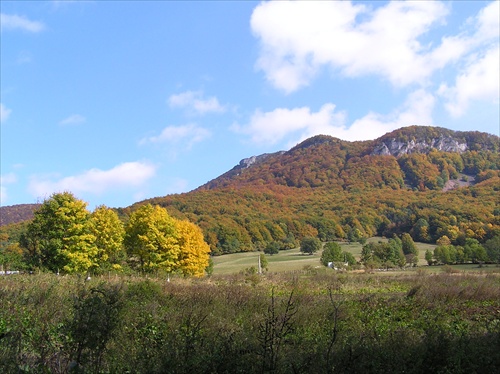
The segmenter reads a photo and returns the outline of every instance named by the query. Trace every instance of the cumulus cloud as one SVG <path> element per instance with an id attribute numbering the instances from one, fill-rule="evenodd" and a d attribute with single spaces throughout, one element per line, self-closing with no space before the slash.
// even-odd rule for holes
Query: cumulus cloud
<path id="1" fill-rule="evenodd" d="M 310 108 L 304 107 L 291 109 L 279 108 L 269 112 L 255 111 L 248 124 L 244 125 L 235 124 L 231 128 L 237 132 L 249 135 L 252 142 L 265 145 L 278 143 L 286 138 L 293 137 L 296 142 L 288 142 L 292 145 L 315 135 L 321 134 L 334 136 L 346 140 L 364 140 L 373 139 L 398 128 L 411 125 L 432 125 L 432 112 L 435 101 L 434 97 L 423 90 L 418 90 L 410 94 L 406 102 L 399 108 L 388 114 L 382 114 L 371 112 L 361 118 L 356 120 L 349 126 L 346 122 L 347 114 L 341 111 L 336 113 L 334 104 L 330 103 L 324 104 L 318 112 L 312 112 Z"/>
<path id="2" fill-rule="evenodd" d="M 28 189 L 31 194 L 35 197 L 41 197 L 48 196 L 55 192 L 70 191 L 75 194 L 82 193 L 102 194 L 107 191 L 118 190 L 133 187 L 138 187 L 142 185 L 149 179 L 155 175 L 156 167 L 150 163 L 144 162 L 127 162 L 118 165 L 108 170 L 102 170 L 95 168 L 78 175 L 59 178 L 55 178 L 52 176 L 33 176 L 30 181 Z"/>
<path id="3" fill-rule="evenodd" d="M 364 140 L 375 139 L 387 133 L 399 128 L 414 125 L 433 125 L 432 113 L 435 103 L 435 97 L 421 89 L 410 94 L 404 104 L 400 107 L 388 114 L 383 114 L 371 112 L 359 119 L 355 120 L 348 129 L 343 129 L 340 138 L 348 140 Z"/>
<path id="4" fill-rule="evenodd" d="M 226 108 L 222 105 L 221 105 L 216 97 L 209 97 L 205 98 L 202 91 L 187 91 L 179 94 L 171 95 L 168 100 L 169 105 L 174 108 L 183 108 L 195 114 L 202 115 L 209 113 L 221 113 L 226 111 Z"/>
<path id="5" fill-rule="evenodd" d="M 165 127 L 159 135 L 155 136 L 147 137 L 142 139 L 139 144 L 143 145 L 150 143 L 175 143 L 183 141 L 187 142 L 187 147 L 189 148 L 196 143 L 200 142 L 208 138 L 211 134 L 208 130 L 195 124 L 186 124 L 188 125 L 176 126 L 169 126 Z"/>
<path id="6" fill-rule="evenodd" d="M 476 31 L 470 36 L 463 37 L 464 42 L 473 45 L 484 44 L 486 47 L 480 49 L 472 54 L 461 67 L 456 77 L 454 82 L 451 86 L 446 83 L 442 83 L 439 88 L 438 92 L 446 101 L 445 107 L 452 116 L 458 117 L 464 114 L 468 107 L 471 101 L 479 100 L 492 102 L 498 104 L 500 97 L 500 45 L 499 41 L 500 35 L 500 2 L 494 1 L 480 11 L 476 17 L 470 21 L 476 26 Z"/>
<path id="7" fill-rule="evenodd" d="M 249 135 L 252 142 L 263 144 L 274 144 L 282 140 L 287 136 L 293 133 L 310 135 L 322 133 L 332 128 L 342 126 L 345 120 L 345 114 L 341 112 L 336 114 L 334 104 L 328 103 L 321 107 L 318 112 L 312 112 L 309 107 L 293 108 L 294 109 L 282 108 L 278 108 L 269 112 L 264 112 L 257 110 L 251 117 L 249 124 L 245 125 L 233 124 L 232 129 L 237 132 Z"/>
<path id="8" fill-rule="evenodd" d="M 4 206 L 4 204 L 8 201 L 7 186 L 5 185 L 11 184 L 17 182 L 17 178 L 15 174 L 13 173 L 9 173 L 0 176 L 0 206 Z"/>
<path id="9" fill-rule="evenodd" d="M 87 119 L 83 116 L 79 114 L 74 114 L 65 118 L 59 122 L 59 125 L 64 126 L 70 126 L 83 124 L 86 120 Z"/>
<path id="10" fill-rule="evenodd" d="M 0 16 L 0 24 L 2 29 L 13 30 L 17 29 L 30 32 L 36 33 L 44 30 L 45 26 L 42 22 L 32 21 L 25 17 L 24 16 L 12 15 L 1 13 Z"/>
<path id="11" fill-rule="evenodd" d="M 348 77 L 358 77 L 377 74 L 399 88 L 413 84 L 425 87 L 435 71 L 466 57 L 476 49 L 498 40 L 499 2 L 494 1 L 480 11 L 477 16 L 469 20 L 461 33 L 442 37 L 438 43 L 423 43 L 423 37 L 437 25 L 444 24 L 450 8 L 438 1 L 413 1 L 409 2 L 395 1 L 376 7 L 372 7 L 349 1 L 317 2 L 299 2 L 280 1 L 262 3 L 254 9 L 251 19 L 251 29 L 262 45 L 256 66 L 265 73 L 267 79 L 277 88 L 287 93 L 295 91 L 307 85 L 323 67 L 329 67 L 335 72 Z"/>
<path id="12" fill-rule="evenodd" d="M 477 26 L 477 31 L 475 37 L 475 39 L 479 41 L 490 40 L 495 40 L 497 43 L 500 31 L 500 1 L 493 1 L 481 10 L 478 14 L 474 22 Z"/>
<path id="13" fill-rule="evenodd" d="M 471 101 L 478 100 L 489 101 L 499 103 L 500 87 L 500 76 L 499 72 L 500 64 L 500 49 L 498 45 L 491 49 L 483 56 L 466 67 L 457 77 L 454 85 L 450 87 L 446 84 L 442 84 L 438 93 L 444 97 L 446 101 L 445 107 L 452 116 L 458 117 L 464 114 L 468 107 Z"/>
<path id="14" fill-rule="evenodd" d="M 9 109 L 1 103 L 0 104 L 0 123 L 4 123 L 9 117 L 11 113 L 11 110 Z"/>
<path id="15" fill-rule="evenodd" d="M 347 76 L 361 76 L 369 74 L 379 74 L 398 86 L 403 86 L 424 80 L 429 76 L 433 69 L 426 57 L 428 47 L 418 40 L 435 24 L 442 21 L 448 10 L 441 2 L 391 2 L 386 5 L 372 9 L 364 5 L 350 2 L 279 2 L 263 3 L 254 9 L 251 20 L 251 26 L 254 33 L 261 41 L 261 52 L 256 66 L 264 71 L 269 81 L 278 88 L 286 92 L 292 92 L 303 86 L 307 85 L 322 66 L 327 65 Z"/>

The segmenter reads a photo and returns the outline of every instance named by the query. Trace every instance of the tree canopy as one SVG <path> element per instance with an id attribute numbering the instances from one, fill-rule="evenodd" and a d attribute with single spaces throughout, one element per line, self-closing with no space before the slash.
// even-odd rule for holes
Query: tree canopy
<path id="1" fill-rule="evenodd" d="M 300 246 L 300 250 L 302 253 L 306 253 L 311 255 L 316 252 L 320 250 L 322 245 L 320 240 L 318 238 L 314 237 L 305 237 L 301 242 Z"/>
<path id="2" fill-rule="evenodd" d="M 43 202 L 21 236 L 20 241 L 28 266 L 35 269 L 66 273 L 79 273 L 113 271 L 121 271 L 125 265 L 135 267 L 144 272 L 161 270 L 169 273 L 178 272 L 187 276 L 202 276 L 209 265 L 210 248 L 204 240 L 203 234 L 199 227 L 186 220 L 179 220 L 170 216 L 165 208 L 146 204 L 132 213 L 125 228 L 116 212 L 104 206 L 99 206 L 91 214 L 86 208 L 86 203 L 78 199 L 68 192 L 54 194 Z M 13 256 L 7 257 L 16 248 L 9 246 L 10 252 L 3 249 L 7 244 L 8 235 L 2 233 L 2 263 L 13 262 Z"/>
<path id="3" fill-rule="evenodd" d="M 40 208 L 34 213 L 34 217 L 28 226 L 26 232 L 21 236 L 20 244 L 27 252 L 28 263 L 33 267 L 44 269 L 54 272 L 83 273 L 96 264 L 98 249 L 95 244 L 96 238 L 91 229 L 89 218 L 89 213 L 86 208 L 86 203 L 76 198 L 68 192 L 54 194 L 42 204 Z"/>

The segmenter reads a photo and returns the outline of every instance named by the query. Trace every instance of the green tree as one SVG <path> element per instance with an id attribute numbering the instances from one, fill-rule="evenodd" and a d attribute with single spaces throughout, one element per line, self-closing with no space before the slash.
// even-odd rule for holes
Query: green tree
<path id="1" fill-rule="evenodd" d="M 406 263 L 411 263 L 415 267 L 418 263 L 418 250 L 410 234 L 406 233 L 404 233 L 401 238 L 402 250 L 404 254 L 406 257 Z"/>
<path id="2" fill-rule="evenodd" d="M 95 237 L 95 244 L 98 250 L 97 257 L 97 265 L 101 271 L 113 269 L 120 270 L 121 268 L 120 262 L 124 260 L 123 239 L 125 233 L 123 224 L 116 213 L 112 210 L 103 205 L 95 209 L 91 216 L 91 223 L 90 228 L 92 233 Z"/>
<path id="3" fill-rule="evenodd" d="M 130 219 L 125 229 L 124 245 L 129 255 L 138 262 L 139 267 L 143 271 L 149 272 L 159 270 L 163 270 L 169 273 L 177 270 L 180 253 L 180 250 L 176 233 L 175 222 L 173 218 L 169 215 L 166 209 L 159 206 L 153 206 L 150 204 L 145 204 L 131 214 Z"/>
<path id="4" fill-rule="evenodd" d="M 339 244 L 334 242 L 329 242 L 325 244 L 322 252 L 320 261 L 324 266 L 328 266 L 328 263 L 333 262 L 339 262 L 343 261 L 343 255 L 342 250 Z"/>
<path id="5" fill-rule="evenodd" d="M 13 242 L 7 233 L 0 233 L 0 270 L 20 270 L 24 268 L 25 264 L 23 260 L 23 251 L 17 242 Z"/>
<path id="6" fill-rule="evenodd" d="M 435 258 L 437 262 L 444 264 L 452 264 L 454 261 L 453 255 L 454 247 L 451 245 L 438 245 L 434 250 L 434 258 Z"/>
<path id="7" fill-rule="evenodd" d="M 89 213 L 86 208 L 87 203 L 74 197 L 70 192 L 54 193 L 49 199 L 45 200 L 39 209 L 34 213 L 34 217 L 20 239 L 20 244 L 26 251 L 27 259 L 31 267 L 45 269 L 54 272 L 62 271 L 68 273 L 84 273 L 97 264 L 98 249 L 95 245 L 95 237 L 90 229 Z"/>
<path id="8" fill-rule="evenodd" d="M 343 257 L 343 261 L 347 263 L 348 263 L 349 267 L 350 266 L 356 265 L 357 262 L 353 254 L 349 252 L 345 251 L 342 253 Z"/>
<path id="9" fill-rule="evenodd" d="M 311 255 L 321 249 L 321 243 L 319 239 L 315 237 L 305 237 L 301 242 L 300 247 L 300 251 L 303 253 L 307 253 Z"/>
<path id="10" fill-rule="evenodd" d="M 373 244 L 375 243 L 367 243 L 369 244 L 365 244 L 362 248 L 360 262 L 366 267 L 364 268 L 372 269 L 378 266 L 378 262 L 376 258 L 374 257 L 373 252 Z"/>
<path id="11" fill-rule="evenodd" d="M 427 249 L 425 253 L 425 259 L 427 262 L 429 266 L 433 264 L 433 252 L 429 249 Z"/>
<path id="12" fill-rule="evenodd" d="M 388 243 L 390 248 L 390 252 L 389 259 L 393 264 L 400 267 L 404 267 L 406 263 L 413 263 L 414 259 L 418 262 L 418 257 L 414 258 L 412 254 L 406 257 L 403 251 L 403 241 L 395 234 L 393 238 L 389 239 Z"/>
<path id="13" fill-rule="evenodd" d="M 281 249 L 285 250 L 292 249 L 297 247 L 297 242 L 293 233 L 288 233 L 286 238 L 283 240 L 282 247 Z"/>
<path id="14" fill-rule="evenodd" d="M 365 244 L 366 242 L 366 238 L 360 229 L 353 227 L 348 232 L 347 237 L 350 243 L 351 242 L 358 242 L 361 244 Z"/>
<path id="15" fill-rule="evenodd" d="M 382 242 L 374 243 L 369 243 L 362 247 L 361 262 L 368 268 L 378 266 L 379 264 L 387 268 L 391 268 L 396 266 L 401 267 L 406 263 L 405 258 L 401 248 L 401 242 L 398 237 L 395 239 L 391 239 L 386 243 Z"/>
<path id="16" fill-rule="evenodd" d="M 420 218 L 415 224 L 413 227 L 413 232 L 415 237 L 417 241 L 424 242 L 428 242 L 431 240 L 429 232 L 429 224 L 426 219 L 422 218 Z"/>
<path id="17" fill-rule="evenodd" d="M 494 263 L 500 264 L 500 236 L 497 235 L 492 238 L 488 240 L 484 243 L 484 247 L 486 250 L 488 257 L 489 261 L 493 262 Z"/>
<path id="18" fill-rule="evenodd" d="M 481 245 L 477 239 L 467 238 L 464 248 L 464 252 L 467 257 L 474 263 L 478 263 L 486 261 L 488 256 L 485 248 Z"/>
<path id="19" fill-rule="evenodd" d="M 410 234 L 406 233 L 404 233 L 401 238 L 402 250 L 405 255 L 412 254 L 416 256 L 418 256 L 418 250 Z"/>
<path id="20" fill-rule="evenodd" d="M 268 243 L 265 248 L 264 251 L 265 254 L 271 255 L 278 254 L 280 249 L 280 243 L 276 242 L 278 241 L 273 241 L 269 243 Z"/>

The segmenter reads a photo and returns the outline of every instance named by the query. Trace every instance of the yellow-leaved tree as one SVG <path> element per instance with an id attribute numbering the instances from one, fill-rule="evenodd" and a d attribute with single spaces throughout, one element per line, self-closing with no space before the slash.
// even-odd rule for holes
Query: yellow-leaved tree
<path id="1" fill-rule="evenodd" d="M 115 211 L 103 205 L 96 208 L 91 214 L 90 223 L 91 232 L 95 237 L 95 245 L 97 248 L 97 262 L 98 270 L 103 271 L 112 270 L 121 270 L 120 262 L 124 260 L 125 254 L 123 248 L 123 240 L 125 232 L 123 225 Z"/>
<path id="2" fill-rule="evenodd" d="M 180 252 L 175 226 L 175 220 L 168 213 L 166 209 L 159 206 L 152 206 L 150 203 L 142 206 L 131 214 L 128 224 L 126 225 L 124 243 L 126 249 L 129 255 L 135 260 L 142 271 L 149 272 L 160 270 L 170 273 L 175 271 L 178 267 Z"/>
<path id="3" fill-rule="evenodd" d="M 200 277 L 204 275 L 205 271 L 209 264 L 210 247 L 204 240 L 203 234 L 200 228 L 195 224 L 185 220 L 176 220 L 175 225 L 178 238 L 178 244 L 180 248 L 179 269 L 184 275 L 188 275 Z"/>
<path id="4" fill-rule="evenodd" d="M 39 209 L 35 211 L 33 220 L 28 224 L 27 229 L 21 236 L 20 244 L 25 249 L 29 267 L 48 270 L 53 272 L 84 273 L 97 264 L 97 248 L 95 244 L 95 237 L 90 229 L 89 218 L 89 213 L 86 208 L 87 203 L 76 198 L 68 192 L 54 194 L 41 205 Z"/>
<path id="5" fill-rule="evenodd" d="M 87 203 L 82 200 L 74 198 L 67 198 L 62 204 L 56 212 L 56 216 L 66 225 L 66 232 L 62 239 L 63 243 L 62 253 L 65 255 L 68 261 L 63 267 L 63 270 L 68 273 L 85 273 L 91 268 L 97 265 L 97 247 L 94 245 L 95 237 L 90 229 L 89 220 L 89 213 L 86 208 Z"/>

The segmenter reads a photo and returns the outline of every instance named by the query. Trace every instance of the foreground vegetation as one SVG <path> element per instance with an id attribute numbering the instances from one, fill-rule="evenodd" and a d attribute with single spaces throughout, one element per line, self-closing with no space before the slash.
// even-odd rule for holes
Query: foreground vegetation
<path id="1" fill-rule="evenodd" d="M 100 373 L 339 373 L 419 373 L 423 372 L 444 373 L 496 372 L 500 365 L 500 277 L 498 273 L 476 274 L 446 272 L 435 274 L 420 270 L 403 275 L 345 274 L 311 270 L 292 275 L 278 274 L 237 274 L 198 279 L 174 278 L 169 282 L 164 278 L 119 277 L 84 279 L 76 276 L 36 275 L 0 276 L 0 372 L 64 373 L 69 372 Z"/>

